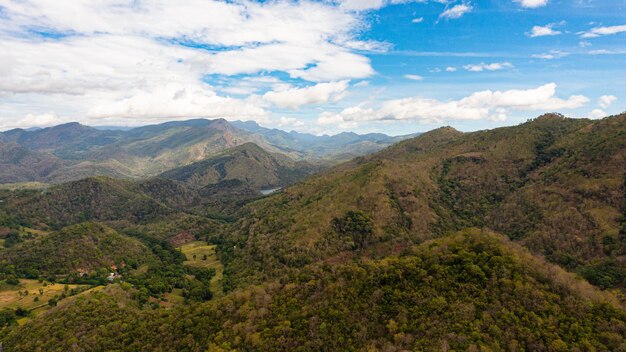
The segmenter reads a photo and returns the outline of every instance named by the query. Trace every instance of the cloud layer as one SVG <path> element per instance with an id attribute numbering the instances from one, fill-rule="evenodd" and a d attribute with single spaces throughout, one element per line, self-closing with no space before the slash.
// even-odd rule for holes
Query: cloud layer
<path id="1" fill-rule="evenodd" d="M 553 82 L 536 88 L 521 90 L 492 91 L 488 90 L 476 92 L 459 100 L 443 101 L 419 97 L 389 100 L 382 103 L 379 108 L 366 107 L 361 105 L 347 108 L 338 113 L 324 112 L 318 117 L 318 123 L 324 125 L 338 125 L 369 121 L 402 120 L 411 120 L 421 123 L 441 123 L 445 121 L 464 120 L 504 120 L 511 111 L 554 111 L 564 109 L 575 109 L 585 105 L 590 101 L 587 97 L 580 95 L 573 95 L 566 99 L 560 98 L 556 96 L 557 85 Z"/>
<path id="2" fill-rule="evenodd" d="M 232 76 L 270 72 L 282 72 L 291 78 L 313 82 L 309 90 L 288 93 L 300 97 L 288 104 L 287 92 L 268 93 L 266 100 L 287 107 L 325 101 L 324 87 L 347 88 L 347 79 L 364 78 L 375 74 L 369 60 L 361 51 L 386 50 L 386 44 L 373 41 L 360 41 L 356 38 L 364 26 L 359 14 L 341 11 L 329 4 L 313 2 L 247 2 L 146 0 L 141 2 L 101 1 L 59 1 L 26 0 L 3 2 L 0 26 L 0 47 L 11 48 L 0 52 L 0 97 L 28 96 L 29 100 L 49 101 L 49 95 L 70 95 L 76 98 L 56 101 L 62 106 L 50 107 L 62 113 L 82 113 L 91 118 L 217 116 L 232 118 L 249 118 L 266 116 L 268 112 L 261 106 L 252 104 L 250 100 L 220 96 L 215 88 L 202 77 L 209 76 Z"/>

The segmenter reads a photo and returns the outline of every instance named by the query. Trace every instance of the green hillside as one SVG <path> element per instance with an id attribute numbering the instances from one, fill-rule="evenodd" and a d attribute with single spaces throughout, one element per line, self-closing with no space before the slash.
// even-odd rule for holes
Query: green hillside
<path id="1" fill-rule="evenodd" d="M 62 183 L 95 176 L 106 176 L 118 178 L 139 178 L 155 176 L 166 171 L 211 158 L 229 149 L 252 143 L 273 154 L 275 158 L 286 160 L 290 158 L 301 161 L 308 161 L 326 159 L 326 164 L 379 150 L 406 137 L 390 137 L 383 134 L 358 135 L 353 133 L 346 133 L 335 136 L 317 136 L 266 129 L 259 126 L 250 129 L 247 123 L 230 123 L 223 119 L 208 120 L 197 119 L 185 121 L 176 121 L 124 130 L 102 130 L 75 123 L 70 123 L 46 128 L 31 130 L 16 129 L 0 133 L 0 165 L 3 169 L 0 173 L 0 183 L 37 181 L 51 183 Z M 301 165 L 290 162 L 289 168 L 303 166 L 305 175 L 309 166 L 305 162 Z"/>
<path id="2" fill-rule="evenodd" d="M 343 217 L 348 211 L 360 210 L 373 220 L 373 233 L 361 255 L 378 256 L 396 253 L 410 245 L 460 229 L 477 226 L 495 229 L 564 267 L 586 273 L 592 268 L 608 266 L 607 272 L 587 275 L 610 275 L 610 286 L 622 286 L 624 278 L 624 238 L 619 234 L 624 208 L 624 156 L 626 152 L 626 114 L 597 121 L 568 119 L 558 115 L 546 115 L 517 126 L 464 134 L 449 128 L 442 128 L 400 143 L 377 154 L 357 159 L 249 206 L 248 213 L 228 235 L 236 250 L 224 248 L 224 258 L 228 261 L 226 272 L 235 282 L 258 282 L 289 270 L 351 250 L 352 245 L 337 236 L 331 225 L 333 220 Z"/>
<path id="3" fill-rule="evenodd" d="M 57 227 L 89 220 L 105 221 L 110 220 L 127 220 L 137 222 L 145 222 L 166 216 L 174 211 L 143 192 L 137 183 L 130 181 L 113 179 L 106 177 L 93 177 L 51 187 L 43 191 L 37 190 L 26 190 L 13 192 L 5 191 L 4 196 L 5 202 L 0 203 L 0 213 L 4 213 L 5 223 L 16 223 L 28 226 L 50 226 Z"/>
<path id="4" fill-rule="evenodd" d="M 195 163 L 165 172 L 158 177 L 179 181 L 193 189 L 201 189 L 207 186 L 217 184 L 223 181 L 234 180 L 242 181 L 254 189 L 268 188 L 287 185 L 303 178 L 317 169 L 313 166 L 304 162 L 296 162 L 283 155 L 270 153 L 252 143 L 247 143 L 240 146 L 229 149 L 217 155 Z"/>
<path id="5" fill-rule="evenodd" d="M 548 114 L 513 127 L 467 133 L 444 127 L 399 143 L 380 152 L 346 162 L 268 196 L 259 196 L 258 189 L 288 184 L 303 176 L 296 162 L 248 143 L 154 178 L 136 181 L 97 177 L 41 189 L 0 190 L 0 233 L 6 248 L 0 254 L 6 280 L 52 274 L 71 285 L 83 282 L 72 272 L 125 264 L 119 271 L 124 282 L 110 284 L 105 289 L 68 298 L 19 327 L 14 323 L 23 310 L 6 310 L 0 324 L 0 341 L 10 351 L 124 350 L 187 351 L 272 351 L 276 350 L 329 351 L 467 350 L 472 351 L 626 351 L 626 308 L 624 304 L 626 268 L 626 114 L 593 121 Z M 76 224 L 55 232 L 40 231 Z M 82 221 L 103 221 L 106 226 Z M 110 283 L 103 276 L 98 284 Z"/>
<path id="6" fill-rule="evenodd" d="M 7 265 L 14 266 L 17 276 L 46 277 L 53 275 L 62 275 L 82 273 L 89 274 L 102 269 L 109 271 L 112 266 L 121 267 L 127 265 L 136 266 L 154 259 L 150 250 L 139 241 L 122 235 L 104 225 L 90 222 L 80 224 L 67 227 L 38 239 L 19 243 L 12 247 L 0 252 L 0 259 L 3 263 L 3 270 Z"/>
<path id="7" fill-rule="evenodd" d="M 611 298 L 561 270 L 539 261 L 527 252 L 498 236 L 474 230 L 422 244 L 398 257 L 394 256 L 379 260 L 366 260 L 337 265 L 323 264 L 310 267 L 291 279 L 248 288 L 211 302 L 163 311 L 140 308 L 131 298 L 132 292 L 114 288 L 80 297 L 70 304 L 61 305 L 11 333 L 4 339 L 5 347 L 13 351 L 120 350 L 131 351 L 148 350 L 161 351 L 294 350 L 309 351 L 332 350 L 541 350 L 549 351 L 620 350 L 626 348 L 626 315 Z"/>

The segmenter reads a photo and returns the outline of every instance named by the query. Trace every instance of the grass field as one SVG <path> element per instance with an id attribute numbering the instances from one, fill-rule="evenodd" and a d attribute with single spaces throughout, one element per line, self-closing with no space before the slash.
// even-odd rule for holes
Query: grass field
<path id="1" fill-rule="evenodd" d="M 21 279 L 19 285 L 14 286 L 3 283 L 0 287 L 0 309 L 8 308 L 15 309 L 19 307 L 30 311 L 34 314 L 38 314 L 50 308 L 47 301 L 65 292 L 65 284 L 55 284 L 39 282 L 38 280 Z M 79 288 L 86 289 L 88 285 L 67 285 L 68 294 L 71 289 Z M 29 319 L 25 319 L 20 319 L 20 324 Z"/>
<path id="2" fill-rule="evenodd" d="M 216 246 L 208 244 L 203 241 L 196 241 L 186 244 L 179 248 L 188 259 L 183 264 L 191 266 L 209 268 L 213 268 L 216 270 L 216 274 L 211 281 L 211 289 L 215 295 L 219 295 L 222 291 L 221 282 L 223 271 L 223 266 L 216 255 Z"/>

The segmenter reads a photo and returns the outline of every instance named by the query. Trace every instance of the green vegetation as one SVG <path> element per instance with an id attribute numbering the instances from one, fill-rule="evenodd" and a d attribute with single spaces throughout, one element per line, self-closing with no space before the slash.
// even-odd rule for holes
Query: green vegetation
<path id="1" fill-rule="evenodd" d="M 185 255 L 186 259 L 184 264 L 192 267 L 205 268 L 214 273 L 214 275 L 210 281 L 210 288 L 212 292 L 220 294 L 222 290 L 221 285 L 221 281 L 223 274 L 223 266 L 217 256 L 216 250 L 217 246 L 215 245 L 210 245 L 202 241 L 193 241 L 195 242 L 188 243 L 180 247 L 181 252 Z"/>
<path id="2" fill-rule="evenodd" d="M 70 275 L 83 278 L 92 277 L 106 277 L 113 267 L 120 267 L 127 266 L 135 267 L 151 259 L 151 254 L 148 248 L 138 241 L 124 236 L 103 225 L 89 222 L 68 227 L 37 240 L 20 243 L 0 253 L 0 276 L 14 275 L 33 279 L 55 277 L 61 275 Z"/>
<path id="3" fill-rule="evenodd" d="M 282 154 L 271 154 L 253 143 L 247 143 L 240 146 L 229 149 L 221 153 L 201 161 L 192 164 L 168 171 L 160 175 L 161 178 L 176 180 L 181 182 L 193 189 L 200 190 L 207 186 L 229 180 L 238 180 L 243 182 L 255 192 L 261 189 L 287 185 L 303 178 L 317 169 L 313 166 L 305 162 L 297 163 Z"/>
<path id="4" fill-rule="evenodd" d="M 287 169 L 295 164 L 250 144 L 196 159 L 201 161 L 165 174 L 172 179 L 153 178 L 136 182 L 97 177 L 37 190 L 0 190 L 0 238 L 5 242 L 0 254 L 0 298 L 9 297 L 0 311 L 0 340 L 8 351 L 120 350 L 191 351 L 263 351 L 286 350 L 317 351 L 413 350 L 626 351 L 626 224 L 626 114 L 600 120 L 570 119 L 550 113 L 515 127 L 467 133 L 444 127 L 397 144 L 378 153 L 352 160 L 266 197 L 257 196 L 258 187 L 292 182 Z M 160 159 L 166 153 L 184 153 L 181 145 L 207 139 L 201 127 L 197 132 L 173 123 L 163 136 L 161 126 L 135 130 L 132 148 L 116 139 L 115 147 Z M 23 298 L 50 281 L 72 288 L 103 287 L 70 297 L 56 292 L 22 306 Z M 231 143 L 227 124 L 209 138 Z M 163 144 L 152 143 L 157 129 Z"/>
<path id="5" fill-rule="evenodd" d="M 419 350 L 482 350 L 620 350 L 626 347 L 626 316 L 619 306 L 607 296 L 563 271 L 539 261 L 530 254 L 498 236 L 473 230 L 442 239 L 425 243 L 398 257 L 393 256 L 382 260 L 367 260 L 337 265 L 314 265 L 284 282 L 253 286 L 211 302 L 165 310 L 140 309 L 132 299 L 133 292 L 111 287 L 105 291 L 79 297 L 73 304 L 61 304 L 46 315 L 9 334 L 5 339 L 5 347 L 15 351 L 64 351 L 72 348 L 118 350 L 193 351 L 242 349 L 256 351 L 300 349 L 308 351 L 329 350 L 373 350 L 396 349 Z M 74 331 L 85 332 L 77 339 Z"/>
<path id="6" fill-rule="evenodd" d="M 330 137 L 296 133 L 290 133 L 253 126 L 248 123 L 232 123 L 222 119 L 210 120 L 194 120 L 170 122 L 158 125 L 146 126 L 125 131 L 117 130 L 101 130 L 74 123 L 70 123 L 31 131 L 16 129 L 0 133 L 0 184 L 32 182 L 58 183 L 67 182 L 100 175 L 118 178 L 134 178 L 154 176 L 169 170 L 210 158 L 232 148 L 251 142 L 272 153 L 280 153 L 296 160 L 346 160 L 352 157 L 377 151 L 406 137 L 391 137 L 381 134 L 360 135 L 348 133 Z M 310 166 L 304 162 L 302 170 L 278 170 L 279 174 L 295 176 L 308 173 Z M 268 172 L 264 178 L 271 177 Z M 236 172 L 246 172 L 240 169 Z"/>
<path id="7" fill-rule="evenodd" d="M 442 128 L 400 143 L 374 155 L 357 159 L 249 205 L 245 216 L 226 235 L 220 252 L 226 264 L 224 282 L 227 289 L 272 279 L 310 263 L 335 257 L 346 249 L 333 230 L 333 219 L 340 218 L 350 211 L 360 211 L 371 216 L 373 227 L 370 243 L 358 256 L 377 257 L 398 253 L 414 244 L 468 227 L 484 227 L 494 229 L 569 270 L 583 273 L 605 261 L 623 267 L 623 255 L 626 251 L 626 240 L 619 234 L 625 204 L 623 154 L 626 149 L 626 114 L 597 121 L 570 119 L 552 113 L 517 126 L 464 134 L 449 128 Z M 612 272 L 600 274 L 611 278 L 602 280 L 611 287 L 624 287 L 623 275 Z"/>
<path id="8" fill-rule="evenodd" d="M 342 217 L 333 219 L 331 224 L 337 235 L 349 238 L 357 249 L 363 249 L 365 246 L 372 236 L 373 225 L 371 218 L 362 212 L 349 211 Z"/>

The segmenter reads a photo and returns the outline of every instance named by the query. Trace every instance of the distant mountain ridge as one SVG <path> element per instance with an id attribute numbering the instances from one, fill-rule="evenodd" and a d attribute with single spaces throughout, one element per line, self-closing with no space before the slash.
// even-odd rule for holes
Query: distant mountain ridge
<path id="1" fill-rule="evenodd" d="M 73 122 L 47 128 L 31 129 L 14 129 L 0 133 L 0 183 L 10 183 L 36 181 L 56 183 L 70 181 L 92 176 L 108 176 L 120 178 L 138 178 L 155 176 L 168 170 L 188 165 L 218 154 L 228 149 L 252 142 L 270 153 L 281 153 L 294 160 L 325 160 L 325 162 L 343 160 L 377 151 L 405 137 L 390 137 L 383 134 L 360 135 L 352 133 L 343 133 L 333 136 L 321 136 L 264 128 L 253 122 L 229 122 L 223 119 L 207 120 L 203 118 L 183 121 L 175 121 L 129 129 L 97 128 L 86 126 Z M 9 156 L 14 154 L 28 156 L 18 160 Z"/>
<path id="2" fill-rule="evenodd" d="M 401 136 L 392 137 L 381 133 L 372 133 L 361 135 L 351 132 L 343 132 L 336 135 L 325 135 L 317 136 L 312 134 L 302 133 L 294 131 L 287 132 L 279 129 L 272 129 L 263 127 L 252 121 L 235 121 L 231 123 L 236 127 L 254 133 L 261 134 L 271 143 L 282 146 L 285 148 L 298 151 L 309 155 L 313 157 L 322 158 L 332 156 L 347 160 L 353 157 L 371 153 L 379 150 L 399 141 L 417 136 L 419 133 Z"/>

